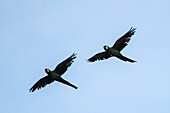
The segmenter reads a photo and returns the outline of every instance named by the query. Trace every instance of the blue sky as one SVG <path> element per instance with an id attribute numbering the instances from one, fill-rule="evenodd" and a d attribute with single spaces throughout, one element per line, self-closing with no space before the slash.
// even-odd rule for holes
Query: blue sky
<path id="1" fill-rule="evenodd" d="M 0 0 L 0 50 L 1 54 L 0 61 L 0 99 L 1 113 L 77 113 L 170 113 L 170 75 L 170 60 L 169 45 L 170 37 L 170 13 L 169 0 L 121 0 L 117 1 L 109 0 L 14 0 Z M 62 77 L 79 87 L 77 90 L 57 82 L 51 84 L 40 90 L 33 93 L 28 92 L 30 87 L 37 81 L 45 75 L 44 68 L 54 69 L 56 65 L 70 56 L 74 52 L 78 53 L 77 58 L 73 64 Z M 117 39 L 129 30 L 131 26 L 137 27 L 136 32 L 129 44 L 122 52 L 123 55 L 138 61 L 137 63 L 133 64 L 121 61 L 119 59 L 113 58 L 107 60 L 94 63 L 87 63 L 86 59 L 103 50 L 104 45 L 112 46 Z"/>

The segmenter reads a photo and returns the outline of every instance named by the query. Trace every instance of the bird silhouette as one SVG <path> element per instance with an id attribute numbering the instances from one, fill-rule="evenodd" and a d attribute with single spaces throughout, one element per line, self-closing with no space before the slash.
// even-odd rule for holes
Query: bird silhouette
<path id="1" fill-rule="evenodd" d="M 127 61 L 132 63 L 137 61 L 128 58 L 124 56 L 120 53 L 123 48 L 127 46 L 129 41 L 130 41 L 132 35 L 134 35 L 136 28 L 131 27 L 129 31 L 117 40 L 113 46 L 111 47 L 110 47 L 106 45 L 104 46 L 104 50 L 106 51 L 102 52 L 96 54 L 92 57 L 87 60 L 90 62 L 94 62 L 98 60 L 102 60 L 107 59 L 114 56 L 124 61 Z"/>
<path id="2" fill-rule="evenodd" d="M 33 92 L 37 89 L 38 90 L 44 87 L 48 84 L 53 83 L 51 82 L 57 81 L 72 87 L 76 89 L 79 88 L 74 85 L 63 79 L 61 76 L 62 75 L 67 71 L 68 67 L 72 66 L 70 65 L 75 61 L 72 61 L 76 58 L 76 54 L 74 52 L 71 56 L 59 64 L 58 64 L 56 68 L 52 71 L 50 69 L 46 68 L 45 71 L 47 74 L 48 75 L 44 77 L 37 81 L 29 90 L 31 92 Z"/>

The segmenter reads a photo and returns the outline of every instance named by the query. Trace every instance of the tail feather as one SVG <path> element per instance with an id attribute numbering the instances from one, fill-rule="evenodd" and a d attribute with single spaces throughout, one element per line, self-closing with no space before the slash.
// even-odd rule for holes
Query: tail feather
<path id="1" fill-rule="evenodd" d="M 120 59 L 124 61 L 128 61 L 132 63 L 137 62 L 137 61 L 130 59 L 122 55 L 118 57 Z"/>
<path id="2" fill-rule="evenodd" d="M 58 79 L 60 80 L 56 80 L 62 83 L 72 87 L 76 89 L 78 88 L 78 87 L 70 83 L 62 78 Z"/>

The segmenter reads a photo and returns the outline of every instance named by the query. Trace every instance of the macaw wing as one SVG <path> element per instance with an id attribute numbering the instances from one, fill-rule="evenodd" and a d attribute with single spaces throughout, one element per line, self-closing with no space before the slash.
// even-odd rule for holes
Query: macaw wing
<path id="1" fill-rule="evenodd" d="M 54 72 L 55 72 L 60 75 L 64 74 L 67 70 L 68 68 L 68 66 L 69 68 L 74 61 L 72 60 L 76 58 L 76 54 L 74 52 L 71 56 L 59 64 L 57 66 L 54 70 Z"/>
<path id="2" fill-rule="evenodd" d="M 119 51 L 120 52 L 123 48 L 127 46 L 129 41 L 130 41 L 132 35 L 134 35 L 136 28 L 131 27 L 129 31 L 121 37 L 116 41 L 112 48 L 113 48 Z"/>
<path id="3" fill-rule="evenodd" d="M 94 62 L 98 60 L 102 60 L 107 59 L 113 56 L 108 52 L 100 52 L 102 53 L 98 53 L 92 57 L 87 60 L 90 62 Z"/>
<path id="4" fill-rule="evenodd" d="M 53 83 L 51 82 L 55 81 L 48 76 L 44 76 L 46 77 L 42 78 L 38 81 L 30 88 L 30 92 L 34 92 L 37 88 L 38 90 L 44 87 L 48 84 Z"/>

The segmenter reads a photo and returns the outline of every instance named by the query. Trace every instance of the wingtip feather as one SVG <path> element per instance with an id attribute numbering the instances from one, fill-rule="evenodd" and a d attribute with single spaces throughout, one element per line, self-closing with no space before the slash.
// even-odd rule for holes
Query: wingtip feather
<path id="1" fill-rule="evenodd" d="M 75 59 L 77 56 L 76 57 L 77 53 L 73 53 L 70 57 L 70 58 Z"/>
<path id="2" fill-rule="evenodd" d="M 133 26 L 132 26 L 129 31 L 130 32 L 136 32 L 134 31 L 138 28 L 133 28 Z"/>

